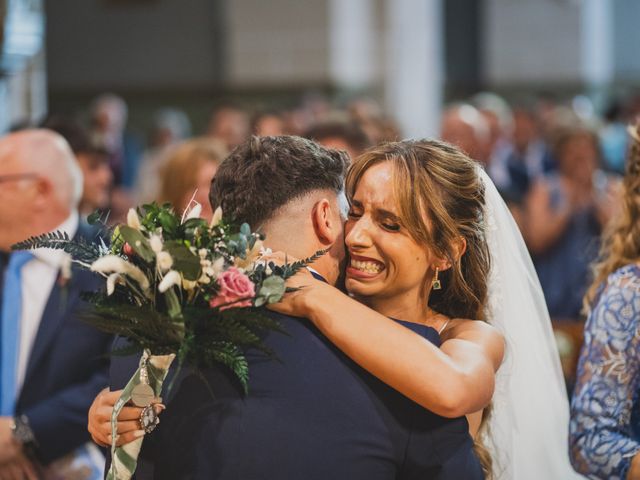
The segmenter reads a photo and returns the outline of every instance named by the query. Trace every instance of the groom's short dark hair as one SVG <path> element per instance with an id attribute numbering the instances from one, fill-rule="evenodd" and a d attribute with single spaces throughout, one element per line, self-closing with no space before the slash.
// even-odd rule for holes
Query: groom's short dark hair
<path id="1" fill-rule="evenodd" d="M 247 222 L 254 230 L 271 218 L 278 209 L 292 200 L 315 190 L 331 190 L 338 193 L 344 189 L 344 178 L 348 164 L 348 158 L 345 153 L 325 148 L 310 140 L 295 136 L 285 136 L 263 137 L 253 136 L 233 150 L 220 166 L 212 182 L 209 199 L 213 208 L 222 207 L 225 217 L 240 222 Z"/>

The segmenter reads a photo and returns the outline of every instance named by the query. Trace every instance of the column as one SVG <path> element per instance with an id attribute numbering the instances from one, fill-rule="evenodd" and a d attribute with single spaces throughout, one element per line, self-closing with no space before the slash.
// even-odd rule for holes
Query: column
<path id="1" fill-rule="evenodd" d="M 405 137 L 431 137 L 439 134 L 439 122 L 442 104 L 444 76 L 443 72 L 442 5 L 440 0 L 389 0 L 385 3 L 388 22 L 385 77 L 385 99 L 387 109 L 398 122 Z"/>

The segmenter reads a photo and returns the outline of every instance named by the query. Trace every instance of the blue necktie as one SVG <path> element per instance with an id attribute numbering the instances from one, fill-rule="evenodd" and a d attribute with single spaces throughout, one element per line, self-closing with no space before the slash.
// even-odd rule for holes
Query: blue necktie
<path id="1" fill-rule="evenodd" d="M 1 376 L 0 387 L 0 416 L 13 416 L 16 402 L 16 379 L 18 356 L 22 300 L 21 268 L 33 257 L 32 253 L 24 251 L 18 251 L 11 254 L 4 278 L 2 293 L 2 306 L 0 318 L 1 322 L 0 329 L 0 372 Z"/>

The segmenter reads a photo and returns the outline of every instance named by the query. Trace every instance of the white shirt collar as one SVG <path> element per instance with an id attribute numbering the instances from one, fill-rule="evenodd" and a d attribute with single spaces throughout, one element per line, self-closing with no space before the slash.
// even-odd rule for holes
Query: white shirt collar
<path id="1" fill-rule="evenodd" d="M 322 276 L 318 271 L 311 267 L 307 266 L 306 265 L 306 269 L 310 272 L 322 277 Z"/>
<path id="2" fill-rule="evenodd" d="M 44 262 L 50 266 L 56 269 L 61 267 L 67 255 L 63 250 L 52 249 L 48 248 L 40 248 L 32 251 L 34 257 Z M 51 232 L 57 231 L 66 232 L 70 238 L 73 238 L 77 232 L 79 224 L 79 215 L 76 209 L 73 209 L 69 216 L 57 227 L 51 230 Z"/>

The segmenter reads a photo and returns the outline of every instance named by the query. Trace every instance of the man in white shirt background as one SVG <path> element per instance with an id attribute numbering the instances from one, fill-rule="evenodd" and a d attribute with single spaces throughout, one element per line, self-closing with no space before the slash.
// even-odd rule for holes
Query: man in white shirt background
<path id="1" fill-rule="evenodd" d="M 96 467 L 102 463 L 98 452 L 87 447 L 86 413 L 95 395 L 107 385 L 108 354 L 113 339 L 81 322 L 75 314 L 83 304 L 79 297 L 80 291 L 97 289 L 101 282 L 88 273 L 71 268 L 68 256 L 62 251 L 46 249 L 24 252 L 11 252 L 11 245 L 31 236 L 57 230 L 66 231 L 70 236 L 90 234 L 80 231 L 77 207 L 82 191 L 82 175 L 64 138 L 48 130 L 26 130 L 0 138 L 0 479 L 45 477 L 56 469 L 56 475 L 76 475 L 85 479 L 102 478 Z"/>

